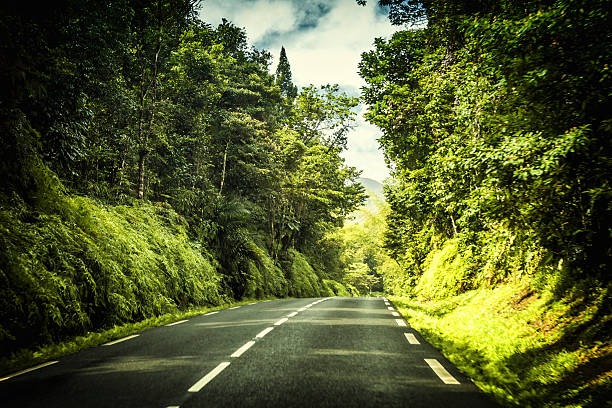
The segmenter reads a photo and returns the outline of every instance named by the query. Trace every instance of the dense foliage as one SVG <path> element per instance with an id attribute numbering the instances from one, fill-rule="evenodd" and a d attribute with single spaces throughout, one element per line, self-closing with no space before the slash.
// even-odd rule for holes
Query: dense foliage
<path id="1" fill-rule="evenodd" d="M 360 73 L 367 83 L 361 94 L 368 106 L 366 118 L 382 130 L 380 142 L 394 175 L 384 188 L 389 207 L 383 244 L 394 263 L 380 269 L 385 291 L 401 296 L 391 297 L 413 326 L 483 389 L 504 405 L 527 407 L 598 407 L 610 404 L 610 380 L 612 303 L 610 274 L 612 242 L 612 109 L 612 80 L 609 63 L 612 59 L 612 23 L 610 1 L 558 0 L 530 1 L 498 1 L 380 0 L 389 7 L 392 22 L 414 24 L 386 39 L 375 39 L 374 49 L 361 55 Z"/>
<path id="2" fill-rule="evenodd" d="M 270 53 L 247 47 L 246 33 L 225 20 L 216 29 L 196 19 L 196 0 L 62 0 L 36 6 L 10 1 L 0 5 L 0 56 L 5 65 L 0 75 L 0 131 L 3 146 L 0 159 L 0 240 L 3 249 L 0 258 L 0 342 L 3 352 L 161 313 L 169 309 L 219 302 L 226 298 L 277 296 L 310 296 L 345 292 L 333 281 L 341 281 L 344 266 L 323 254 L 341 251 L 340 243 L 325 238 L 363 199 L 363 189 L 355 180 L 358 171 L 345 165 L 339 154 L 346 145 L 346 132 L 352 127 L 356 99 L 342 94 L 337 86 L 307 87 L 297 94 L 284 48 L 277 77 L 269 73 Z"/>
<path id="3" fill-rule="evenodd" d="M 556 0 L 531 2 L 443 1 L 386 1 L 397 23 L 426 23 L 426 28 L 401 30 L 388 40 L 376 39 L 374 49 L 363 54 L 359 72 L 366 81 L 362 97 L 370 107 L 366 117 L 382 129 L 381 146 L 394 168 L 394 181 L 385 190 L 391 210 L 387 220 L 386 246 L 403 270 L 391 278 L 389 289 L 415 291 L 425 296 L 443 296 L 522 275 L 561 278 L 564 287 L 579 280 L 589 279 L 606 284 L 609 280 L 612 208 L 611 203 L 612 78 L 608 61 L 612 60 L 612 26 L 609 1 Z"/>

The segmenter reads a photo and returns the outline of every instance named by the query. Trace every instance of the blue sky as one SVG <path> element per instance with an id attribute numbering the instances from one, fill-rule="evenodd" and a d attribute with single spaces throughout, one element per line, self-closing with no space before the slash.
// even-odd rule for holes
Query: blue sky
<path id="1" fill-rule="evenodd" d="M 375 37 L 388 37 L 400 28 L 390 25 L 385 10 L 377 6 L 375 0 L 370 0 L 366 7 L 358 6 L 354 0 L 205 0 L 200 11 L 200 19 L 217 26 L 223 17 L 246 30 L 250 44 L 259 49 L 268 49 L 275 58 L 270 70 L 275 70 L 281 46 L 285 47 L 292 71 L 294 83 L 299 86 L 337 83 L 349 94 L 358 96 L 360 87 L 365 84 L 357 72 L 361 53 L 371 49 Z M 382 181 L 389 175 L 377 142 L 380 132 L 376 127 L 365 122 L 360 113 L 356 128 L 349 136 L 348 150 L 342 154 L 347 163 L 363 171 L 362 176 Z M 360 106 L 362 112 L 366 109 Z"/>

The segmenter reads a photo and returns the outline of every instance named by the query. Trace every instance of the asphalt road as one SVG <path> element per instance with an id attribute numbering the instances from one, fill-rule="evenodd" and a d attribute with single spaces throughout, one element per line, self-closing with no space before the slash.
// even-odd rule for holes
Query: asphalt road
<path id="1" fill-rule="evenodd" d="M 191 318 L 185 321 L 144 331 L 137 336 L 63 357 L 56 363 L 0 381 L 0 404 L 5 407 L 335 407 L 380 407 L 475 408 L 496 406 L 435 349 L 424 341 L 395 310 L 392 304 L 381 298 L 330 298 L 326 299 L 290 299 L 258 303 Z"/>

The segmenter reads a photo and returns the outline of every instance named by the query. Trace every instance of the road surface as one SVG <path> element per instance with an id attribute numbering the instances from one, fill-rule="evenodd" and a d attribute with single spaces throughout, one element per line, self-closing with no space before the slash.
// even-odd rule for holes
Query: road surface
<path id="1" fill-rule="evenodd" d="M 425 341 L 397 312 L 390 302 L 382 298 L 321 298 L 317 299 L 291 299 L 262 302 L 202 315 L 150 330 L 65 357 L 40 368 L 0 381 L 0 400 L 5 407 L 246 407 L 371 407 L 475 408 L 496 406 L 436 350 Z"/>

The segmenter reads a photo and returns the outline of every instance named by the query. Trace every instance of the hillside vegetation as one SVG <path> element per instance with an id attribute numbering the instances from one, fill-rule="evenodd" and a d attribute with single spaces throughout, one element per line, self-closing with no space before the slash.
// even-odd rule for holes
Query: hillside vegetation
<path id="1" fill-rule="evenodd" d="M 369 265 L 370 276 L 381 275 L 383 288 L 417 329 L 497 400 L 508 406 L 593 407 L 610 406 L 612 343 L 610 260 L 612 247 L 612 149 L 612 78 L 610 71 L 612 29 L 609 1 L 554 1 L 520 2 L 380 0 L 389 7 L 391 22 L 416 27 L 398 31 L 390 39 L 376 39 L 372 50 L 361 55 L 360 73 L 367 83 L 361 96 L 368 105 L 367 119 L 381 129 L 380 145 L 393 168 L 392 180 L 384 187 L 387 202 L 386 225 L 374 247 L 385 248 L 390 262 L 381 258 Z"/>
<path id="2" fill-rule="evenodd" d="M 346 267 L 338 260 L 342 243 L 327 238 L 365 198 L 355 168 L 346 166 L 340 154 L 346 147 L 346 135 L 353 125 L 357 100 L 342 93 L 336 85 L 309 86 L 299 90 L 293 85 L 287 52 L 282 48 L 276 74 L 269 74 L 270 52 L 249 48 L 245 31 L 224 20 L 217 28 L 197 19 L 197 1 L 87 1 L 63 0 L 34 7 L 7 1 L 0 6 L 0 55 L 5 64 L 0 77 L 0 134 L 3 148 L 0 152 L 0 323 L 1 371 L 16 369 L 19 355 L 45 357 L 35 349 L 86 336 L 136 322 L 155 322 L 156 316 L 186 312 L 245 299 L 275 297 L 349 295 L 348 289 L 341 284 Z"/>

